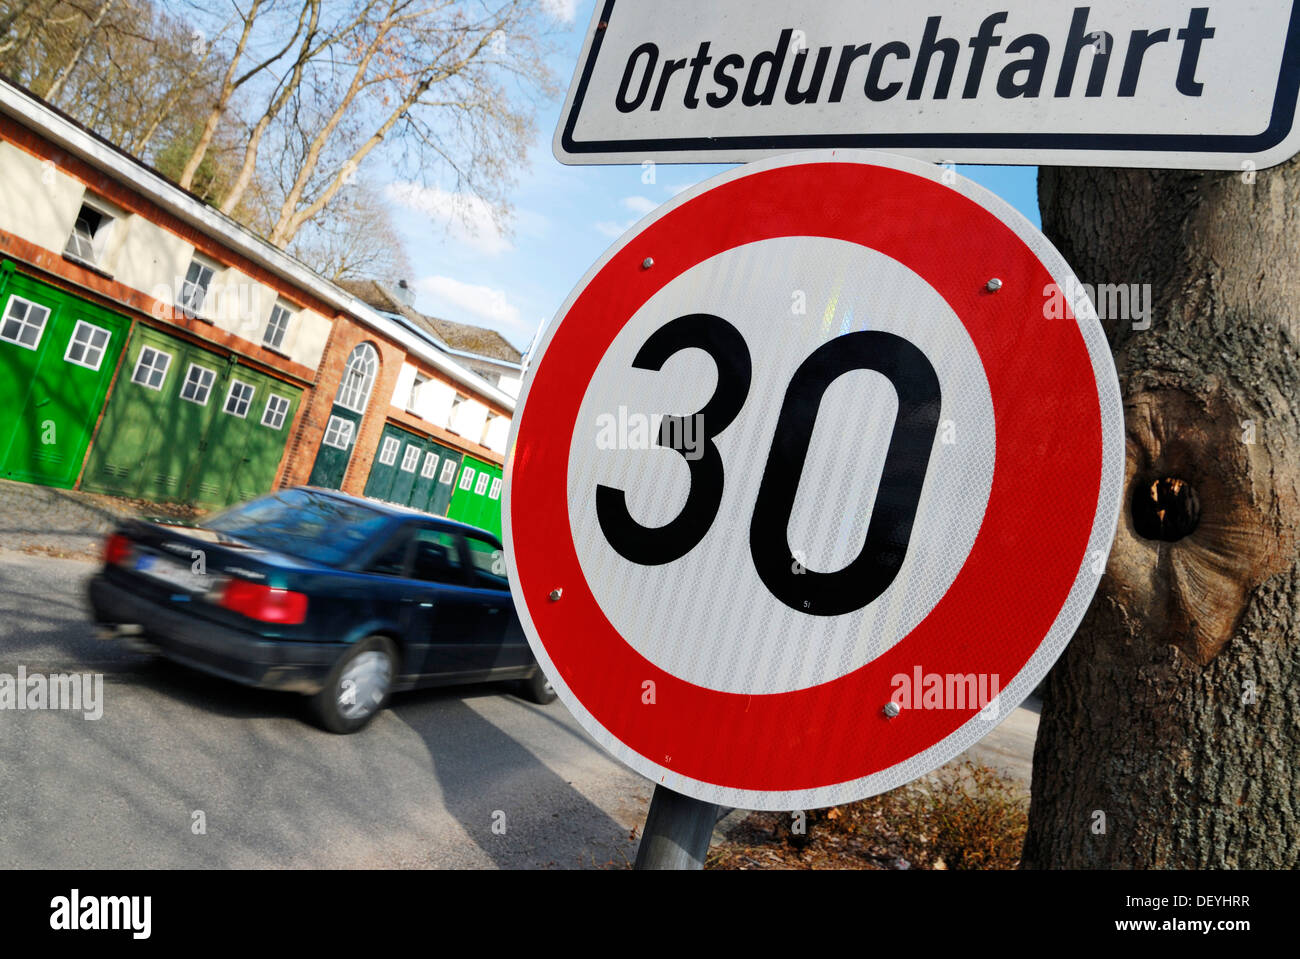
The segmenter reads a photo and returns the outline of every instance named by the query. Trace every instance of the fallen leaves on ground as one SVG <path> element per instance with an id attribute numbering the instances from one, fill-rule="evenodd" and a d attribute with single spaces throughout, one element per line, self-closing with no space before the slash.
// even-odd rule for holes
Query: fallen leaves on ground
<path id="1" fill-rule="evenodd" d="M 705 869 L 1013 869 L 1018 867 L 1027 823 L 1027 799 L 1018 783 L 992 769 L 968 761 L 881 795 L 855 803 L 806 812 L 800 833 L 799 818 L 791 813 L 754 812 L 730 832 L 728 840 L 711 848 Z"/>

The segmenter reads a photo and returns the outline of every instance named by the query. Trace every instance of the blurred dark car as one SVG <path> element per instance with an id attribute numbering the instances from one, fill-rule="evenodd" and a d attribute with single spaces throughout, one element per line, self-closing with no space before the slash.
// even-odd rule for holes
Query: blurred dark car
<path id="1" fill-rule="evenodd" d="M 321 489 L 296 488 L 264 496 L 223 511 L 191 528 L 136 521 L 125 522 L 106 540 L 104 569 L 89 584 L 94 620 L 131 644 L 185 665 L 249 685 L 307 694 L 315 718 L 325 729 L 346 734 L 366 725 L 396 691 L 427 686 L 509 680 L 526 696 L 543 705 L 556 698 L 528 646 L 512 601 L 500 542 L 488 532 L 445 519 Z"/>

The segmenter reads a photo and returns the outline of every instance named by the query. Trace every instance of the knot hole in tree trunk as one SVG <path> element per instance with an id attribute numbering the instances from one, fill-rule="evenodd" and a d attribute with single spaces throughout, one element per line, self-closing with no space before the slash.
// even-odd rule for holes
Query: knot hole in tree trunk
<path id="1" fill-rule="evenodd" d="M 1159 477 L 1136 484 L 1131 507 L 1134 530 L 1143 539 L 1176 542 L 1191 534 L 1197 527 L 1200 516 L 1200 505 L 1195 489 L 1188 481 L 1176 477 Z"/>

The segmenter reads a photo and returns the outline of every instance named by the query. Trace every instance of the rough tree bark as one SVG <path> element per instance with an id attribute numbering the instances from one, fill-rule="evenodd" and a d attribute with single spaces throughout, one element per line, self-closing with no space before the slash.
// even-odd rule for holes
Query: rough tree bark
<path id="1" fill-rule="evenodd" d="M 1126 403 L 1127 492 L 1112 555 L 1090 612 L 1048 679 L 1034 759 L 1030 821 L 1023 859 L 1024 868 L 1295 868 L 1300 862 L 1300 584 L 1297 555 L 1300 496 L 1300 160 L 1272 170 L 1240 174 L 1042 168 L 1038 184 L 1044 229 L 1085 284 L 1151 284 L 1151 328 L 1142 330 L 1098 304 L 1109 335 Z"/>

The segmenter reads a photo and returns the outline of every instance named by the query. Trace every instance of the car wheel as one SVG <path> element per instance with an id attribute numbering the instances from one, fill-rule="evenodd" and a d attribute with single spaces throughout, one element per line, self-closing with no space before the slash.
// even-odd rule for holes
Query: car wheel
<path id="1" fill-rule="evenodd" d="M 544 706 L 554 701 L 557 697 L 552 685 L 538 666 L 530 679 L 520 681 L 520 690 L 523 696 L 533 702 Z"/>
<path id="2" fill-rule="evenodd" d="M 387 704 L 396 670 L 398 652 L 392 641 L 382 636 L 372 636 L 355 644 L 335 666 L 322 689 L 310 699 L 312 715 L 320 726 L 328 731 L 340 734 L 353 733 L 365 727 Z"/>

